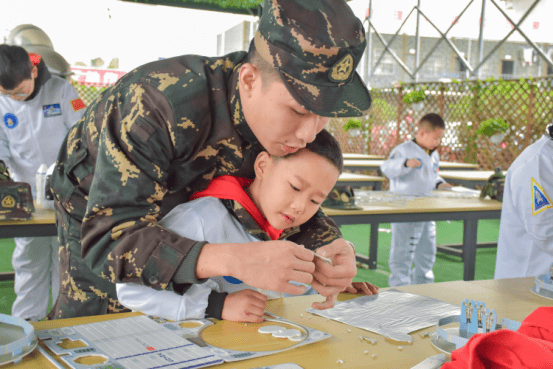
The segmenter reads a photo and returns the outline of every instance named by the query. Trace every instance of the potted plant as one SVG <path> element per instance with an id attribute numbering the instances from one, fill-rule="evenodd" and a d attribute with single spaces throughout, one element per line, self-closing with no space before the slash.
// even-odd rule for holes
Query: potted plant
<path id="1" fill-rule="evenodd" d="M 420 90 L 415 90 L 408 93 L 403 96 L 403 102 L 406 104 L 411 105 L 411 107 L 414 111 L 418 111 L 422 110 L 426 96 L 424 89 Z"/>
<path id="2" fill-rule="evenodd" d="M 502 118 L 488 118 L 481 123 L 477 131 L 477 134 L 485 135 L 489 137 L 491 142 L 495 144 L 499 144 L 503 140 L 505 133 L 509 128 L 509 124 L 505 122 Z"/>
<path id="3" fill-rule="evenodd" d="M 359 119 L 351 118 L 344 124 L 343 129 L 348 132 L 352 137 L 356 137 L 360 135 L 361 131 L 362 125 L 361 121 Z"/>

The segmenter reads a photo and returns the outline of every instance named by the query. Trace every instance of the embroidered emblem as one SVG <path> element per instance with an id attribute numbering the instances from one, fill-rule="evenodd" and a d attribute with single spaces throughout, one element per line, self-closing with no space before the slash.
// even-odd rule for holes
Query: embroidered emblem
<path id="1" fill-rule="evenodd" d="M 12 196 L 8 195 L 2 199 L 2 207 L 7 208 L 12 208 L 15 206 L 16 202 L 14 198 Z"/>
<path id="2" fill-rule="evenodd" d="M 84 103 L 81 99 L 82 98 L 78 98 L 70 101 L 72 107 L 75 112 L 85 108 L 86 106 Z"/>
<path id="3" fill-rule="evenodd" d="M 18 119 L 15 115 L 11 113 L 8 113 L 4 115 L 3 120 L 6 127 L 11 129 L 16 127 L 18 123 Z"/>
<path id="4" fill-rule="evenodd" d="M 547 195 L 541 186 L 536 182 L 534 178 L 531 178 L 532 203 L 532 215 L 536 215 L 546 209 L 553 207 L 553 204 L 551 200 Z"/>
<path id="5" fill-rule="evenodd" d="M 336 63 L 331 67 L 329 74 L 329 79 L 333 82 L 337 83 L 341 83 L 347 80 L 351 75 L 353 71 L 354 60 L 352 54 L 347 54 L 343 57 Z"/>
<path id="6" fill-rule="evenodd" d="M 52 104 L 50 105 L 44 105 L 43 108 L 43 113 L 45 118 L 62 115 L 60 104 Z"/>

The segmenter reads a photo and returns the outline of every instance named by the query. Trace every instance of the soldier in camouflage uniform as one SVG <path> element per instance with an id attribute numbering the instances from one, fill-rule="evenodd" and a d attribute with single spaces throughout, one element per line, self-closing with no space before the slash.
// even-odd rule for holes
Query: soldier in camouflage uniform
<path id="1" fill-rule="evenodd" d="M 370 106 L 370 94 L 355 71 L 366 44 L 364 28 L 344 0 L 278 1 L 267 0 L 249 53 L 239 52 L 216 58 L 185 56 L 149 63 L 127 74 L 91 104 L 82 120 L 68 133 L 52 176 L 52 186 L 56 201 L 58 232 L 62 246 L 60 253 L 61 287 L 60 296 L 48 317 L 61 318 L 126 311 L 116 298 L 115 282 L 129 282 L 182 293 L 193 283 L 201 283 L 211 276 L 225 275 L 237 278 L 254 287 L 294 294 L 302 292 L 289 283 L 290 275 L 298 271 L 312 273 L 312 286 L 328 299 L 318 307 L 332 307 L 339 291 L 348 286 L 356 272 L 354 253 L 331 220 L 319 211 L 291 241 L 263 241 L 246 244 L 212 244 L 180 237 L 156 224 L 157 220 L 179 203 L 188 201 L 192 193 L 205 189 L 212 178 L 228 174 L 253 178 L 253 162 L 262 148 L 279 157 L 294 152 L 313 140 L 331 117 L 362 116 Z M 314 269 L 312 250 L 320 247 L 336 264 Z"/>

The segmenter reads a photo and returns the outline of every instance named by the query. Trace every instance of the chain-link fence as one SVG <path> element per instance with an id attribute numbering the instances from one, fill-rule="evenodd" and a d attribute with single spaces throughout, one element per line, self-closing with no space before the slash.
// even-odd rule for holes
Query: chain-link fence
<path id="1" fill-rule="evenodd" d="M 369 114 L 362 119 L 363 129 L 360 137 L 350 137 L 342 128 L 348 118 L 332 119 L 328 128 L 341 143 L 344 152 L 363 153 L 388 156 L 392 148 L 405 141 L 414 137 L 416 122 L 424 115 L 431 112 L 440 114 L 446 122 L 446 131 L 439 150 L 441 161 L 477 163 L 481 169 L 492 169 L 496 167 L 507 169 L 517 156 L 529 145 L 541 137 L 546 127 L 553 119 L 553 77 L 543 77 L 532 79 L 506 80 L 488 79 L 484 81 L 472 81 L 445 83 L 438 82 L 400 85 L 395 88 L 372 89 L 373 105 Z M 490 118 L 502 118 L 509 126 L 502 143 L 493 144 L 487 136 L 477 134 L 477 130 L 483 121 Z M 403 102 L 403 97 L 407 92 L 424 89 L 426 98 L 421 109 Z"/>
<path id="2" fill-rule="evenodd" d="M 93 85 L 89 84 L 83 84 L 72 80 L 71 83 L 76 90 L 87 107 L 90 103 L 96 99 L 102 92 L 111 86 L 111 84 L 97 84 Z"/>

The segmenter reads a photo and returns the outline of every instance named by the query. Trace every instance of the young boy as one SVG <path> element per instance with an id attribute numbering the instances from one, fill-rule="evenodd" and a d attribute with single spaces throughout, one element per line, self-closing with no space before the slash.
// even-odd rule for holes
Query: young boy
<path id="1" fill-rule="evenodd" d="M 343 160 L 339 143 L 324 129 L 305 148 L 285 157 L 275 157 L 265 152 L 259 153 L 254 164 L 255 180 L 238 177 L 224 176 L 213 179 L 207 189 L 193 195 L 190 202 L 179 205 L 162 219 L 158 224 L 181 236 L 206 241 L 210 243 L 244 243 L 261 240 L 282 240 L 299 231 L 299 226 L 309 220 L 319 209 L 320 205 L 333 188 L 342 170 Z M 173 320 L 178 320 L 208 316 L 226 320 L 252 322 L 262 322 L 267 299 L 283 296 L 271 291 L 256 291 L 236 278 L 220 276 L 208 279 L 203 283 L 193 284 L 183 296 L 169 291 L 159 291 L 139 284 L 121 283 L 116 284 L 118 299 L 124 306 L 147 314 Z M 352 293 L 378 294 L 378 287 L 365 283 L 355 283 L 345 291 Z M 299 272 L 294 280 L 307 282 L 289 282 L 303 288 L 303 294 L 317 294 L 308 284 L 309 278 Z M 313 258 L 314 263 L 325 263 L 318 258 Z"/>
<path id="2" fill-rule="evenodd" d="M 439 162 L 439 155 L 436 149 L 439 145 L 445 131 L 445 123 L 439 114 L 431 113 L 422 117 L 417 126 L 417 131 L 415 139 L 402 143 L 392 150 L 390 158 L 381 165 L 382 173 L 389 179 L 391 191 L 406 194 L 423 195 L 435 189 L 452 186 L 444 181 L 438 174 Z M 391 223 L 392 235 L 389 265 L 391 272 L 389 279 L 389 287 L 414 284 L 431 283 L 435 280 L 432 270 L 435 261 L 436 249 L 436 229 L 435 222 L 401 223 Z M 410 270 L 414 261 L 414 271 Z"/>

